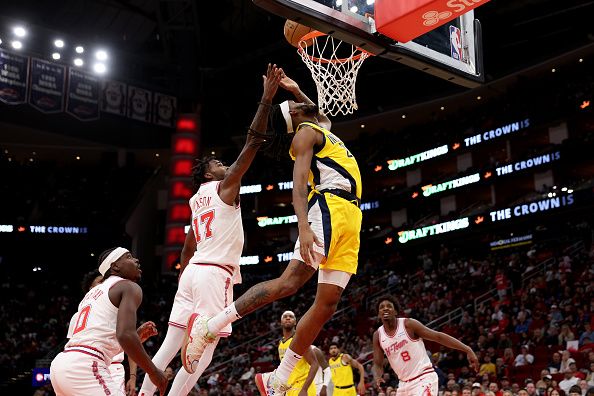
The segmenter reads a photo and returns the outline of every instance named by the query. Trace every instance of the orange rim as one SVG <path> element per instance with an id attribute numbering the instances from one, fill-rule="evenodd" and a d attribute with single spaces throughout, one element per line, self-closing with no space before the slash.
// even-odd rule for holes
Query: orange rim
<path id="1" fill-rule="evenodd" d="M 340 58 L 331 60 L 323 58 L 319 58 L 308 54 L 302 46 L 301 43 L 305 41 L 306 42 L 309 40 L 315 39 L 318 37 L 327 36 L 327 34 L 319 31 L 313 30 L 307 34 L 302 37 L 299 42 L 298 51 L 312 60 L 312 61 L 322 63 L 345 63 L 351 60 L 359 60 L 365 53 L 368 56 L 373 56 L 373 54 L 358 47 L 354 47 L 361 52 L 351 57 L 345 58 Z"/>

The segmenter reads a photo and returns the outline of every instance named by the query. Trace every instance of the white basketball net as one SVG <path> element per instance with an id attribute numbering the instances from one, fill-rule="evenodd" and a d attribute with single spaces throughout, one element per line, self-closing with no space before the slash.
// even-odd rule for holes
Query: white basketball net
<path id="1" fill-rule="evenodd" d="M 363 51 L 357 47 L 328 35 L 310 38 L 306 35 L 300 42 L 298 52 L 310 71 L 317 87 L 318 105 L 322 113 L 334 116 L 340 114 L 344 115 L 351 114 L 358 109 L 355 92 L 355 85 L 358 72 L 365 59 L 371 55 L 367 52 Z M 338 55 L 347 55 L 342 57 Z"/>

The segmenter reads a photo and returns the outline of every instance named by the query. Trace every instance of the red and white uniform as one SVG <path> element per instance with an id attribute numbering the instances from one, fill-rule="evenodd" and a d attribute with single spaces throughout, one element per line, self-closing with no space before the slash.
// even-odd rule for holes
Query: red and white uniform
<path id="1" fill-rule="evenodd" d="M 79 304 L 78 311 L 73 318 L 73 324 L 69 329 L 70 339 L 66 345 L 64 351 L 57 355 L 52 362 L 50 370 L 51 381 L 57 396 L 78 395 L 124 395 L 124 390 L 112 378 L 109 367 L 114 357 L 123 351 L 116 337 L 116 329 L 118 308 L 113 305 L 108 296 L 109 290 L 117 283 L 126 279 L 115 276 L 111 276 L 103 282 L 90 290 Z"/>
<path id="2" fill-rule="evenodd" d="M 378 330 L 381 347 L 386 355 L 391 366 L 399 379 L 399 385 L 397 391 L 397 396 L 437 396 L 438 392 L 438 377 L 427 354 L 427 351 L 421 338 L 417 339 L 412 339 L 406 330 L 405 325 L 406 318 L 396 318 L 396 331 L 392 334 L 388 334 L 382 325 Z"/>
<path id="3" fill-rule="evenodd" d="M 116 385 L 120 386 L 125 393 L 125 370 L 123 364 L 122 364 L 125 357 L 125 353 L 123 351 L 115 356 L 113 358 L 109 368 L 112 378 Z M 76 312 L 72 317 L 70 321 L 68 330 L 67 337 L 69 340 L 72 336 L 79 316 L 79 312 Z"/>
<path id="4" fill-rule="evenodd" d="M 113 357 L 113 359 L 109 367 L 110 374 L 115 384 L 125 392 L 125 369 L 122 363 L 125 355 L 123 351 L 121 353 Z"/>
<path id="5" fill-rule="evenodd" d="M 243 248 L 244 238 L 240 205 L 229 205 L 222 201 L 218 194 L 221 181 L 213 181 L 201 185 L 198 191 L 189 201 L 192 212 L 192 227 L 196 240 L 197 246 L 195 252 L 181 276 L 170 317 L 169 324 L 176 327 L 185 328 L 190 315 L 195 312 L 207 316 L 213 316 L 233 302 L 233 285 L 241 282 L 239 262 Z M 223 337 L 230 335 L 232 325 L 228 325 L 218 334 Z"/>

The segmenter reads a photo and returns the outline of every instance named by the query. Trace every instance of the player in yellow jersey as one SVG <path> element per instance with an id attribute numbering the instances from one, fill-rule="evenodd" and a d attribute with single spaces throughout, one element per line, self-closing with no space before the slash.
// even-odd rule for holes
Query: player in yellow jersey
<path id="1" fill-rule="evenodd" d="M 318 375 L 318 371 L 324 370 L 329 367 L 323 354 L 317 347 L 311 346 L 309 350 L 304 354 L 304 358 L 296 365 L 289 378 L 289 384 L 291 388 L 286 394 L 290 396 L 315 396 L 319 394 L 325 395 L 326 391 L 326 385 L 323 380 L 323 375 Z M 297 323 L 295 314 L 291 311 L 285 311 L 281 317 L 281 326 L 283 333 L 283 337 L 279 342 L 278 350 L 279 354 L 279 359 L 282 360 L 286 351 L 291 343 Z M 327 369 L 324 374 L 329 377 L 331 375 Z M 318 381 L 314 381 L 316 377 L 320 377 Z"/>
<path id="2" fill-rule="evenodd" d="M 356 360 L 347 354 L 341 353 L 339 346 L 335 343 L 331 343 L 329 347 L 330 358 L 328 362 L 331 370 L 332 380 L 334 387 L 333 396 L 348 396 L 365 395 L 364 370 L 363 366 Z M 360 379 L 355 389 L 353 374 L 353 369 L 358 370 Z"/>
<path id="3" fill-rule="evenodd" d="M 362 189 L 361 175 L 355 158 L 345 145 L 331 130 L 331 122 L 301 90 L 296 82 L 285 76 L 281 79 L 280 86 L 293 94 L 296 101 L 287 101 L 273 107 L 269 124 L 273 130 L 273 135 L 264 134 L 268 142 L 281 142 L 274 150 L 285 141 L 289 143 L 288 151 L 294 161 L 293 174 L 293 205 L 298 221 L 299 234 L 292 259 L 282 275 L 278 278 L 257 284 L 251 288 L 232 304 L 212 318 L 200 317 L 194 322 L 190 341 L 187 348 L 193 360 L 199 360 L 207 344 L 213 342 L 222 328 L 243 316 L 271 302 L 293 294 L 318 270 L 318 287 L 313 304 L 301 319 L 293 339 L 278 368 L 272 373 L 257 374 L 255 380 L 262 396 L 283 395 L 290 388 L 288 382 L 291 372 L 318 335 L 321 329 L 334 313 L 351 276 L 357 271 L 362 216 L 360 205 Z M 264 131 L 251 131 L 258 135 Z M 308 179 L 312 188 L 308 189 Z"/>

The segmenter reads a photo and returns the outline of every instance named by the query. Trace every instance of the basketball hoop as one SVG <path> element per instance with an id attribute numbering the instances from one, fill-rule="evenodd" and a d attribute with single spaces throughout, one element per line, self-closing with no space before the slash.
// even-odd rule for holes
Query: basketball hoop
<path id="1" fill-rule="evenodd" d="M 347 115 L 358 109 L 355 92 L 355 84 L 359 70 L 365 59 L 373 55 L 368 52 L 324 33 L 317 31 L 312 31 L 301 38 L 299 42 L 298 51 L 302 59 L 309 69 L 316 84 L 318 96 L 318 106 L 323 113 L 334 116 L 340 114 Z"/>

